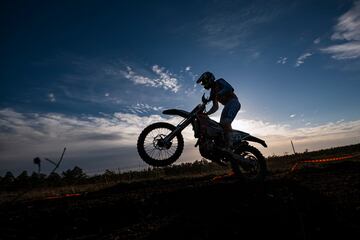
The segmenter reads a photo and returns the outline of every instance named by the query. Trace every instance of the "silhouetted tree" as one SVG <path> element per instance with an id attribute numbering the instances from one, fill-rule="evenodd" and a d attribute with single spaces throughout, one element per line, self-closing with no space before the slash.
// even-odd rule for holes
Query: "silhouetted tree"
<path id="1" fill-rule="evenodd" d="M 7 185 L 13 183 L 15 179 L 15 178 L 12 172 L 8 171 L 8 173 L 7 171 L 3 179 L 3 184 Z"/>
<path id="2" fill-rule="evenodd" d="M 27 171 L 23 171 L 22 173 L 18 175 L 15 181 L 17 189 L 18 188 L 25 188 L 29 186 L 30 184 L 29 178 L 30 180 L 30 178 Z"/>
<path id="3" fill-rule="evenodd" d="M 28 181 L 29 177 L 28 173 L 25 169 L 21 174 L 20 173 L 16 179 L 18 181 L 22 181 L 20 182 L 27 181 Z"/>
<path id="4" fill-rule="evenodd" d="M 53 185 L 57 185 L 61 183 L 61 177 L 58 173 L 54 172 L 52 172 L 47 178 L 47 180 L 49 184 L 50 185 L 55 186 Z"/>
<path id="5" fill-rule="evenodd" d="M 68 182 L 74 182 L 74 181 L 78 182 L 87 178 L 87 176 L 82 169 L 77 166 L 75 166 L 72 170 L 68 170 L 62 173 L 63 176 L 65 181 Z"/>
<path id="6" fill-rule="evenodd" d="M 30 182 L 32 186 L 38 186 L 44 184 L 45 182 L 46 175 L 44 174 L 33 172 L 29 179 Z"/>
<path id="7" fill-rule="evenodd" d="M 14 176 L 9 170 L 4 176 L 1 181 L 1 186 L 0 184 L 1 190 L 8 190 L 12 188 L 14 184 L 14 180 L 15 180 Z"/>
<path id="8" fill-rule="evenodd" d="M 108 177 L 113 176 L 117 174 L 113 171 L 106 169 L 106 172 L 105 170 L 104 175 L 108 176 L 110 176 Z"/>
<path id="9" fill-rule="evenodd" d="M 107 169 L 106 170 L 103 175 L 103 179 L 104 178 L 106 182 L 115 180 L 118 176 L 115 172 Z"/>

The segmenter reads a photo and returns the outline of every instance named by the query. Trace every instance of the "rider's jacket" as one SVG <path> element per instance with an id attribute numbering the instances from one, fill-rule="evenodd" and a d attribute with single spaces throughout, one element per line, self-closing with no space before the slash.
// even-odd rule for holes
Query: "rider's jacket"
<path id="1" fill-rule="evenodd" d="M 237 100 L 237 97 L 234 92 L 234 90 L 230 84 L 226 81 L 224 79 L 220 78 L 221 79 L 216 80 L 213 87 L 211 89 L 210 96 L 210 100 L 214 100 L 215 99 L 221 103 L 221 104 L 226 105 L 231 99 L 236 98 Z"/>

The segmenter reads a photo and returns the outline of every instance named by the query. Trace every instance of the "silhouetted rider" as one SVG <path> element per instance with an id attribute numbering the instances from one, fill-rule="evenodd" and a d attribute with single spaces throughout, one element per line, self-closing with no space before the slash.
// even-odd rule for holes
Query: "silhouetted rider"
<path id="1" fill-rule="evenodd" d="M 232 129 L 231 125 L 242 105 L 240 104 L 232 86 L 222 78 L 215 80 L 215 76 L 210 72 L 204 72 L 198 79 L 195 83 L 201 83 L 204 87 L 207 90 L 211 89 L 209 98 L 213 103 L 211 109 L 205 114 L 209 115 L 214 113 L 218 110 L 219 106 L 218 102 L 224 105 L 224 108 L 221 115 L 220 123 L 224 130 L 224 138 L 226 146 L 224 150 L 232 153 L 231 149 L 233 144 L 231 134 Z"/>

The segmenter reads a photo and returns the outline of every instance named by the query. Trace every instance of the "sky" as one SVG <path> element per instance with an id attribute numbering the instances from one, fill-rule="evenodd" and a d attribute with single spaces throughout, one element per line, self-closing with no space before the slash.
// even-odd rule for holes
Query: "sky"
<path id="1" fill-rule="evenodd" d="M 19 174 L 22 170 L 33 171 L 37 169 L 31 160 L 36 157 L 58 160 L 64 147 L 67 148 L 60 170 L 79 166 L 89 174 L 99 173 L 107 169 L 122 171 L 146 166 L 136 152 L 136 139 L 144 127 L 159 120 L 176 124 L 182 119 L 163 115 L 161 111 L 171 108 L 190 110 L 199 103 L 203 93 L 209 93 L 194 83 L 203 71 L 212 71 L 216 78 L 223 78 L 233 86 L 241 104 L 241 109 L 233 123 L 234 128 L 264 139 L 269 144 L 267 149 L 255 144 L 265 156 L 292 153 L 290 139 L 294 142 L 296 152 L 360 143 L 360 1 L 340 0 L 316 1 L 299 0 L 281 1 L 234 1 L 230 0 L 154 1 L 119 1 L 1 1 L 0 5 L 0 67 L 0 176 L 9 171 Z M 184 130 L 185 146 L 184 152 L 178 162 L 190 162 L 201 159 L 190 127 Z M 43 161 L 43 172 L 49 172 L 53 166 Z M 211 117 L 219 121 L 222 108 Z"/>

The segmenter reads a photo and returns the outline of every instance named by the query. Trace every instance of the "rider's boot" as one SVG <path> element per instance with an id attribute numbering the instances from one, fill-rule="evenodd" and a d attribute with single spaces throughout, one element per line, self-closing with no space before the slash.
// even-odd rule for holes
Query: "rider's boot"
<path id="1" fill-rule="evenodd" d="M 240 162 L 242 166 L 247 167 L 251 167 L 253 163 L 253 161 L 250 161 L 242 156 L 242 155 L 234 153 L 233 148 L 233 143 L 231 133 L 227 133 L 229 134 L 224 134 L 225 146 L 220 148 L 223 151 L 230 155 L 235 160 Z"/>
<path id="2" fill-rule="evenodd" d="M 233 142 L 231 136 L 231 134 L 229 133 L 224 133 L 224 145 L 220 147 L 220 150 L 227 153 L 231 156 L 233 157 L 235 155 L 233 151 Z"/>

